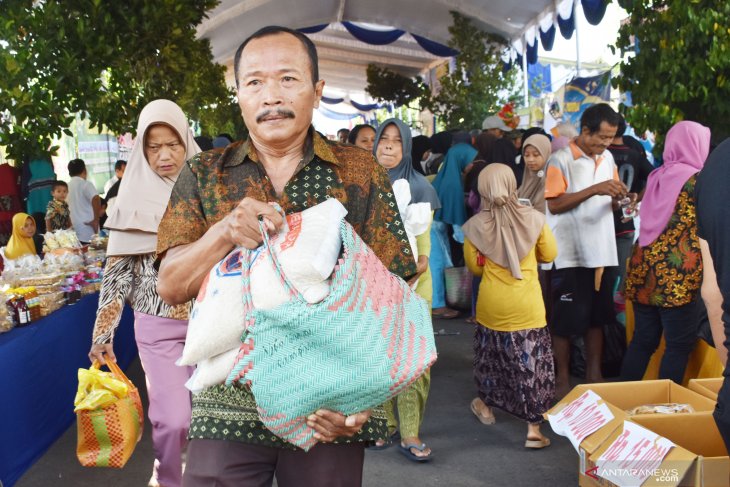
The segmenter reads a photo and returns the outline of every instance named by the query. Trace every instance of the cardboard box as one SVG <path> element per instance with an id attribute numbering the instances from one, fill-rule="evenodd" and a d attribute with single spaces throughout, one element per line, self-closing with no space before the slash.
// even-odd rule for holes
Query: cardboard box
<path id="1" fill-rule="evenodd" d="M 640 486 L 644 487 L 692 487 L 697 485 L 698 473 L 697 454 L 683 448 L 678 445 L 670 449 L 657 469 L 658 475 L 647 478 Z M 600 447 L 591 454 L 587 463 L 587 473 L 596 467 L 596 463 L 623 432 L 623 425 L 609 436 Z M 603 487 L 616 487 L 615 483 L 600 477 L 596 479 L 586 475 L 587 481 L 580 486 Z M 645 417 L 661 417 L 673 419 L 675 416 L 652 414 Z M 661 433 L 652 430 L 646 425 L 635 422 L 661 436 Z M 637 485 L 640 480 L 636 479 Z M 629 481 L 634 480 L 628 477 Z"/>
<path id="2" fill-rule="evenodd" d="M 690 379 L 688 386 L 689 389 L 711 399 L 716 402 L 718 394 L 724 380 L 723 378 L 705 378 L 703 379 Z"/>
<path id="3" fill-rule="evenodd" d="M 605 404 L 614 416 L 614 419 L 604 426 L 585 438 L 580 444 L 578 449 L 579 463 L 579 486 L 592 485 L 582 483 L 593 480 L 586 475 L 586 471 L 593 466 L 588 465 L 588 459 L 592 453 L 596 451 L 617 428 L 621 428 L 628 415 L 622 410 L 604 400 L 600 402 Z M 572 402 L 577 399 L 586 392 L 587 388 L 581 386 L 577 386 L 558 403 L 546 413 L 545 418 L 548 415 L 556 415 Z"/>
<path id="4" fill-rule="evenodd" d="M 730 461 L 727 450 L 711 413 L 695 413 L 693 414 L 663 415 L 645 415 L 633 416 L 630 420 L 670 440 L 680 449 L 690 452 L 698 457 L 693 484 L 679 484 L 709 487 L 730 486 Z"/>
<path id="5" fill-rule="evenodd" d="M 715 401 L 695 392 L 678 385 L 670 380 L 654 380 L 650 381 L 622 382 L 590 384 L 584 384 L 577 386 L 574 390 L 584 391 L 590 389 L 607 402 L 623 411 L 627 411 L 636 407 L 649 404 L 668 403 L 675 403 L 690 404 L 696 412 L 713 412 L 715 407 Z"/>
<path id="6" fill-rule="evenodd" d="M 613 442 L 623 432 L 623 422 L 630 417 L 626 411 L 642 405 L 674 402 L 691 405 L 696 412 L 712 413 L 716 402 L 694 391 L 693 392 L 669 380 L 644 381 L 612 383 L 584 384 L 577 386 L 554 407 L 547 414 L 555 415 L 571 402 L 579 397 L 588 390 L 595 392 L 609 408 L 615 417 L 612 421 L 584 439 L 579 446 L 579 486 L 584 487 L 607 487 L 615 485 L 604 479 L 594 479 L 589 473 L 595 466 L 595 461 Z M 648 486 L 678 486 L 685 487 L 697 485 L 697 480 L 701 467 L 697 460 L 698 454 L 684 448 L 673 448 L 667 456 L 663 465 L 669 466 L 668 471 L 676 468 L 679 481 L 669 480 L 660 482 L 650 479 L 644 484 Z M 690 414 L 664 415 L 652 414 L 641 417 L 666 417 L 673 418 L 690 416 Z M 655 432 L 662 436 L 662 432 Z M 710 486 L 714 484 L 704 484 Z"/>

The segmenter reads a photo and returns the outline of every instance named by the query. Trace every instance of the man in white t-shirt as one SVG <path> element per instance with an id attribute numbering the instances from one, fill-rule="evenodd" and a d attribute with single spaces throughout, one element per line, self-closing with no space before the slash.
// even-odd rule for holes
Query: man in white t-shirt
<path id="1" fill-rule="evenodd" d="M 99 218 L 101 211 L 101 200 L 95 187 L 91 182 L 87 181 L 87 171 L 84 161 L 80 159 L 74 159 L 68 163 L 68 170 L 71 178 L 68 184 L 69 192 L 67 200 L 69 205 L 73 227 L 80 241 L 85 244 L 89 242 L 94 234 L 99 232 Z"/>
<path id="2" fill-rule="evenodd" d="M 556 365 L 556 394 L 560 397 L 569 391 L 570 336 L 585 336 L 586 352 L 586 379 L 590 382 L 602 382 L 601 361 L 603 341 L 603 326 L 615 321 L 612 293 L 613 285 L 605 268 L 617 265 L 617 252 L 614 234 L 613 210 L 618 207 L 618 202 L 627 195 L 629 189 L 619 180 L 612 154 L 606 150 L 613 140 L 619 124 L 619 116 L 608 104 L 597 104 L 587 109 L 581 119 L 581 132 L 567 147 L 554 153 L 549 160 L 546 178 L 547 221 L 558 242 L 558 253 L 551 275 L 551 293 L 552 305 L 551 328 Z"/>

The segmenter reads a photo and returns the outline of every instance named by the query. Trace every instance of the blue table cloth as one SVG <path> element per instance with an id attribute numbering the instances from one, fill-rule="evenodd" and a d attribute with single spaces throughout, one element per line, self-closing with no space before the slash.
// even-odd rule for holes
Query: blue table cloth
<path id="1" fill-rule="evenodd" d="M 75 421 L 73 402 L 78 384 L 77 371 L 90 365 L 88 356 L 99 294 L 84 297 L 74 305 L 66 306 L 46 317 L 22 328 L 17 328 L 0 336 L 0 485 L 11 487 Z M 134 319 L 131 309 L 126 308 L 114 340 L 117 363 L 125 370 L 137 355 L 133 324 Z"/>

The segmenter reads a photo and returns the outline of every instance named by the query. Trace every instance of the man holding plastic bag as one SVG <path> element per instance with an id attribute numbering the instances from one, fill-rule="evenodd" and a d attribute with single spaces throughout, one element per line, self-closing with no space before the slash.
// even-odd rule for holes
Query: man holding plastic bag
<path id="1" fill-rule="evenodd" d="M 161 258 L 159 293 L 169 303 L 182 303 L 196 296 L 207 273 L 236 246 L 255 250 L 262 242 L 259 217 L 273 235 L 283 225 L 283 217 L 270 203 L 277 202 L 286 214 L 298 212 L 334 197 L 347 208 L 347 221 L 392 274 L 407 278 L 416 274 L 416 267 L 385 170 L 378 166 L 371 154 L 354 147 L 329 143 L 311 127 L 312 114 L 322 95 L 324 80 L 319 80 L 316 49 L 307 37 L 288 29 L 269 26 L 254 34 L 241 45 L 234 60 L 240 108 L 250 133 L 248 142 L 230 144 L 226 149 L 203 153 L 191 159 L 178 178 L 167 211 L 158 230 L 158 252 Z M 381 408 L 350 415 L 320 409 L 306 419 L 319 444 L 307 452 L 295 449 L 263 426 L 254 397 L 245 385 L 230 387 L 213 386 L 194 396 L 187 465 L 184 486 L 231 485 L 270 486 L 275 473 L 279 486 L 360 486 L 365 444 L 387 436 L 386 418 Z"/>

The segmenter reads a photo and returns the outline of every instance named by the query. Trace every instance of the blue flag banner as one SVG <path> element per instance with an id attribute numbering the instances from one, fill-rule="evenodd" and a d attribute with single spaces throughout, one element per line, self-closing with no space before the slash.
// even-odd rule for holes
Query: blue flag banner
<path id="1" fill-rule="evenodd" d="M 532 98 L 539 98 L 542 93 L 548 93 L 552 91 L 551 70 L 550 65 L 544 65 L 540 63 L 533 64 L 528 64 L 527 68 L 528 78 L 529 96 Z"/>
<path id="2" fill-rule="evenodd" d="M 596 76 L 584 78 L 575 78 L 565 86 L 563 105 L 564 122 L 568 122 L 572 124 L 576 127 L 580 127 L 580 119 L 586 108 L 596 103 L 607 102 L 610 100 L 611 80 L 610 70 L 604 73 Z"/>

